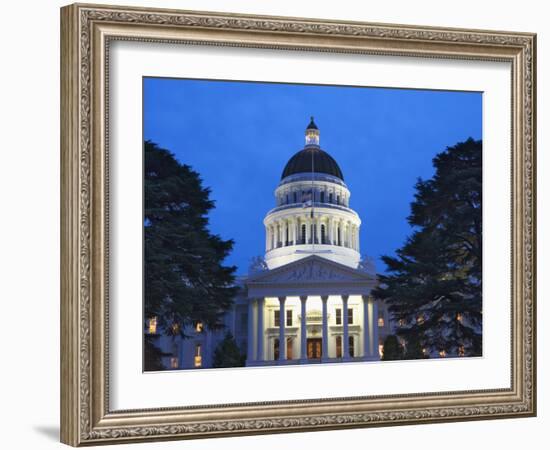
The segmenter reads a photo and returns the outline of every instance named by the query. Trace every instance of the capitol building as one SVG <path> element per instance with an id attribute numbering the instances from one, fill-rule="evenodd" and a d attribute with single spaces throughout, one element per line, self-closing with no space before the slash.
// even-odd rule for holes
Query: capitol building
<path id="1" fill-rule="evenodd" d="M 210 331 L 198 324 L 187 339 L 158 335 L 157 344 L 165 354 L 165 367 L 175 369 L 211 367 L 216 346 L 229 331 L 246 357 L 246 366 L 264 366 L 332 362 L 371 361 L 380 359 L 383 340 L 392 330 L 386 305 L 370 296 L 377 283 L 376 273 L 361 262 L 360 245 L 361 219 L 351 206 L 351 194 L 338 163 L 320 144 L 320 131 L 312 118 L 305 131 L 305 146 L 289 159 L 274 192 L 275 205 L 266 215 L 263 221 L 265 232 L 265 254 L 263 264 L 238 280 L 242 288 L 231 309 L 225 313 L 223 330 Z M 157 333 L 155 324 L 148 323 L 145 332 Z"/>

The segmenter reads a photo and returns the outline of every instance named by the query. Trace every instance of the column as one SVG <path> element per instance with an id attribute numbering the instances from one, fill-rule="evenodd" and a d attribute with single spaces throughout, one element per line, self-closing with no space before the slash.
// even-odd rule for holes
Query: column
<path id="1" fill-rule="evenodd" d="M 328 296 L 321 296 L 322 302 L 322 359 L 329 359 L 328 348 L 328 307 L 327 302 L 328 304 Z"/>
<path id="2" fill-rule="evenodd" d="M 370 330 L 369 303 L 369 299 L 367 295 L 362 295 L 363 307 L 363 357 L 366 358 L 372 354 L 370 347 Z"/>
<path id="3" fill-rule="evenodd" d="M 293 246 L 296 245 L 296 221 L 294 218 L 290 220 L 291 226 L 291 241 Z"/>
<path id="4" fill-rule="evenodd" d="M 307 296 L 300 296 L 301 306 L 301 344 L 300 346 L 301 351 L 300 358 L 305 361 L 307 358 L 307 309 L 306 311 Z"/>
<path id="5" fill-rule="evenodd" d="M 348 305 L 348 301 L 349 295 L 341 295 L 343 307 L 342 305 L 343 311 L 343 359 L 349 359 L 350 355 L 349 354 L 349 327 L 348 320 L 349 322 Z"/>
<path id="6" fill-rule="evenodd" d="M 305 219 L 306 229 L 306 244 L 309 244 L 310 242 L 310 236 L 311 232 L 310 219 L 308 218 Z"/>
<path id="7" fill-rule="evenodd" d="M 371 297 L 372 307 L 372 316 L 371 320 L 373 325 L 373 338 L 372 336 L 373 344 L 373 356 L 379 359 L 379 333 L 378 328 L 379 330 L 378 323 L 378 305 L 376 301 Z"/>
<path id="8" fill-rule="evenodd" d="M 254 360 L 254 337 L 255 339 L 254 332 L 254 299 L 248 299 L 248 322 L 247 345 L 247 361 L 250 362 Z"/>
<path id="9" fill-rule="evenodd" d="M 282 296 L 284 297 L 279 297 L 280 312 L 279 315 L 279 360 L 282 361 L 286 360 L 286 349 L 285 328 L 286 322 L 285 305 L 286 297 Z"/>
<path id="10" fill-rule="evenodd" d="M 257 325 L 257 361 L 264 361 L 264 298 L 258 298 L 257 301 L 257 312 L 258 316 Z"/>
<path id="11" fill-rule="evenodd" d="M 266 252 L 269 251 L 269 226 L 266 226 L 265 230 L 266 234 L 265 240 L 266 238 L 265 245 L 265 250 Z"/>
<path id="12" fill-rule="evenodd" d="M 330 217 L 327 221 L 327 227 L 326 232 L 327 240 L 327 244 L 331 245 L 332 243 L 332 220 Z"/>
<path id="13" fill-rule="evenodd" d="M 319 216 L 316 220 L 316 229 L 317 241 L 320 245 L 321 243 L 321 219 Z"/>

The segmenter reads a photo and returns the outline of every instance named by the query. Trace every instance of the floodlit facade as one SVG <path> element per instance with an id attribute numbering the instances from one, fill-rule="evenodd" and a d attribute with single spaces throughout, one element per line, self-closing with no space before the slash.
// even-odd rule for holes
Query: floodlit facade
<path id="1" fill-rule="evenodd" d="M 392 331 L 386 306 L 372 297 L 371 292 L 377 283 L 375 272 L 364 269 L 360 263 L 360 217 L 350 206 L 351 192 L 345 183 L 343 174 L 335 160 L 321 148 L 319 130 L 312 117 L 305 133 L 305 146 L 290 159 L 284 168 L 281 179 L 275 190 L 275 207 L 268 212 L 263 222 L 265 229 L 265 266 L 237 281 L 242 288 L 231 310 L 225 314 L 223 331 L 208 331 L 201 325 L 185 331 L 189 338 L 164 336 L 157 330 L 157 345 L 166 353 L 164 365 L 172 369 L 212 367 L 214 350 L 228 331 L 232 334 L 241 350 L 246 353 L 246 366 L 299 364 L 326 362 L 380 360 L 383 338 Z"/>

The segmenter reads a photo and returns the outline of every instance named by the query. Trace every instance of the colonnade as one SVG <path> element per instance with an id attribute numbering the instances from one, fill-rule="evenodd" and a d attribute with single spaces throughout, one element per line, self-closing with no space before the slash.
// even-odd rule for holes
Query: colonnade
<path id="1" fill-rule="evenodd" d="M 248 305 L 248 338 L 247 363 L 261 363 L 266 361 L 265 352 L 266 343 L 264 322 L 265 304 L 265 298 L 250 298 Z M 363 294 L 362 299 L 363 304 L 362 355 L 354 355 L 362 359 L 375 358 L 378 354 L 378 306 L 371 296 Z M 278 300 L 279 304 L 279 353 L 278 357 L 279 361 L 287 361 L 286 332 L 286 296 L 279 296 Z M 307 362 L 307 304 L 308 296 L 300 296 L 300 310 L 301 314 L 300 321 L 300 362 Z M 349 324 L 348 305 L 349 295 L 341 295 L 342 307 L 342 326 L 343 330 L 342 355 L 342 360 L 350 360 L 349 337 Z M 328 348 L 329 344 L 328 295 L 321 295 L 322 305 L 322 359 L 327 361 L 329 353 Z"/>
<path id="2" fill-rule="evenodd" d="M 280 219 L 274 221 L 266 226 L 266 252 L 278 248 L 288 246 L 310 244 L 320 244 L 340 246 L 350 248 L 359 252 L 359 226 L 348 220 L 331 217 L 300 217 L 298 218 Z"/>

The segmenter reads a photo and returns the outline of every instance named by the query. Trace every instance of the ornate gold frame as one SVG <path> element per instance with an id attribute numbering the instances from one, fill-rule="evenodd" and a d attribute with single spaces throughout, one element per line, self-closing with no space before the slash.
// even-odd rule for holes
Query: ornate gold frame
<path id="1" fill-rule="evenodd" d="M 61 441 L 74 446 L 137 441 L 305 431 L 358 427 L 529 416 L 536 415 L 535 262 L 535 67 L 536 35 L 527 33 L 456 29 L 275 17 L 75 4 L 61 10 L 61 414 Z M 512 362 L 512 384 L 510 389 L 334 399 L 132 411 L 110 411 L 108 395 L 107 267 L 108 185 L 108 126 L 106 66 L 110 41 L 117 39 L 318 51 L 411 56 L 429 58 L 509 61 L 512 67 Z"/>

